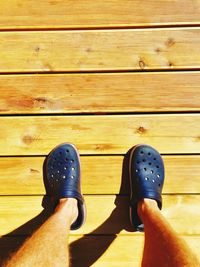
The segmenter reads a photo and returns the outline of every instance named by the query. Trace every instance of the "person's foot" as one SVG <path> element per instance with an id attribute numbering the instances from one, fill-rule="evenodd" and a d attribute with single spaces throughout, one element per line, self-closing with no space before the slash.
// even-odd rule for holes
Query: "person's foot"
<path id="1" fill-rule="evenodd" d="M 72 214 L 72 221 L 71 230 L 75 230 L 81 227 L 85 221 L 86 215 L 86 211 L 85 204 L 83 196 L 81 192 L 81 178 L 80 161 L 78 152 L 74 145 L 67 143 L 58 146 L 51 151 L 46 160 L 46 179 L 45 184 L 47 195 L 51 196 L 57 209 L 65 207 L 69 209 L 72 209 L 70 214 Z"/>
<path id="2" fill-rule="evenodd" d="M 130 152 L 129 170 L 130 184 L 130 220 L 132 225 L 134 226 L 135 230 L 142 231 L 145 229 L 140 218 L 137 212 L 144 207 L 146 200 L 148 203 L 148 205 L 157 206 L 160 210 L 162 207 L 162 189 L 164 181 L 164 165 L 161 157 L 159 153 L 153 148 L 147 145 L 136 145 Z"/>

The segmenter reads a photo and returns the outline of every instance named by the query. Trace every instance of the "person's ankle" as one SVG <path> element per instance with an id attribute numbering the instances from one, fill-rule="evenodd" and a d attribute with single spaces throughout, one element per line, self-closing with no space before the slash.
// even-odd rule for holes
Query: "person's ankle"
<path id="1" fill-rule="evenodd" d="M 140 218 L 142 219 L 142 218 L 146 211 L 150 210 L 154 210 L 155 211 L 159 210 L 158 206 L 156 201 L 152 199 L 145 198 L 143 199 L 142 199 L 138 202 L 137 211 Z"/>
<path id="2" fill-rule="evenodd" d="M 67 215 L 71 222 L 72 223 L 76 220 L 78 216 L 78 212 L 77 199 L 73 198 L 63 198 L 59 200 L 59 202 L 56 207 L 55 212 L 59 212 L 64 211 L 66 215 Z"/>

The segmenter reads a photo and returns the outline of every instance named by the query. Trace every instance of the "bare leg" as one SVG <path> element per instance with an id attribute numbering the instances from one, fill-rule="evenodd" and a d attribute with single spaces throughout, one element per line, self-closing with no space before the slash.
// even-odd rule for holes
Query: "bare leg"
<path id="1" fill-rule="evenodd" d="M 78 213 L 77 204 L 77 200 L 72 198 L 67 199 L 61 199 L 53 215 L 35 232 L 31 238 L 27 240 L 24 244 L 5 266 L 8 267 L 24 267 L 41 266 L 39 267 L 48 266 L 53 266 L 64 267 L 69 266 L 69 262 L 68 241 L 70 226 L 72 222 L 76 220 Z"/>
<path id="2" fill-rule="evenodd" d="M 142 263 L 142 267 L 199 267 L 200 265 L 196 257 L 189 248 L 185 242 L 175 232 L 163 216 L 157 206 L 156 201 L 149 199 L 145 199 L 140 201 L 138 207 L 138 213 L 140 217 L 144 224 L 145 230 L 145 243 Z"/>

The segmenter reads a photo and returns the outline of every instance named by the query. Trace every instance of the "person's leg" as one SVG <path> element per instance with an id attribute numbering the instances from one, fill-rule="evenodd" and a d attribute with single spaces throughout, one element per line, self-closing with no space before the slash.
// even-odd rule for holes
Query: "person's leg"
<path id="1" fill-rule="evenodd" d="M 160 211 L 162 207 L 162 190 L 164 182 L 164 163 L 159 153 L 153 148 L 147 145 L 137 145 L 131 149 L 130 154 L 129 168 L 130 186 L 130 221 L 136 231 L 137 230 L 142 231 L 144 228 L 145 236 L 145 242 L 142 263 L 142 267 L 200 267 L 199 262 L 185 242 L 175 232 L 163 216 Z"/>
<path id="2" fill-rule="evenodd" d="M 138 213 L 144 225 L 145 237 L 145 241 L 144 250 L 143 254 L 142 267 L 199 267 L 200 264 L 195 256 L 182 238 L 179 237 L 169 224 L 161 213 L 155 200 L 148 199 L 144 199 L 139 202 L 138 207 Z"/>
<path id="3" fill-rule="evenodd" d="M 39 267 L 48 266 L 53 266 L 64 267 L 69 266 L 68 238 L 71 224 L 76 220 L 78 214 L 77 199 L 72 198 L 61 199 L 55 210 L 54 214 L 34 233 L 32 237 L 28 239 L 15 255 L 3 266 L 8 267 L 24 267 L 41 266 Z"/>
<path id="4" fill-rule="evenodd" d="M 11 267 L 53 266 L 64 267 L 69 266 L 68 238 L 70 229 L 75 230 L 81 227 L 85 221 L 86 213 L 84 198 L 81 192 L 81 176 L 80 161 L 78 152 L 74 145 L 67 143 L 58 146 L 51 151 L 46 160 L 44 178 L 44 180 L 47 196 L 51 197 L 52 203 L 56 208 L 53 215 L 35 232 L 31 238 L 27 240 L 21 248 L 4 266 Z"/>

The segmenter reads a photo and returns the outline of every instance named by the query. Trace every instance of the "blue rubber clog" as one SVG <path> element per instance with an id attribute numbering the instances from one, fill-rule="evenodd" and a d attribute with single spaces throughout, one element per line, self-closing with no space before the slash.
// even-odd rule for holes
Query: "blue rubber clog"
<path id="1" fill-rule="evenodd" d="M 156 200 L 160 210 L 162 207 L 162 191 L 164 180 L 164 164 L 162 159 L 159 153 L 155 149 L 150 146 L 146 145 L 137 145 L 130 150 L 129 170 L 130 184 L 130 219 L 131 223 L 135 229 L 135 230 L 139 231 L 143 231 L 144 227 L 138 215 L 137 210 L 137 205 L 140 200 L 144 198 L 148 198 Z"/>

